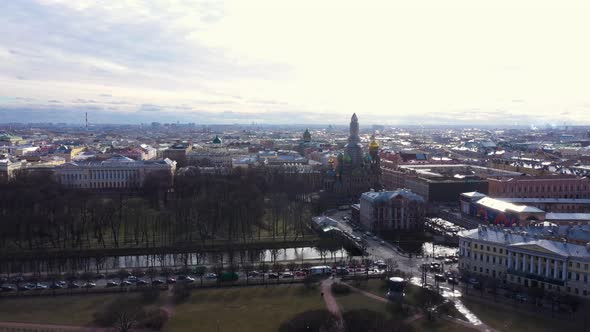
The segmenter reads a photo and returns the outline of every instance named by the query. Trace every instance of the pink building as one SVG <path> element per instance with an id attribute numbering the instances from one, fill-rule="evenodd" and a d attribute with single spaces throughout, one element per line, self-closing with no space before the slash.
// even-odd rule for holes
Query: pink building
<path id="1" fill-rule="evenodd" d="M 579 177 L 572 175 L 556 175 L 554 176 L 528 176 L 512 177 L 488 178 L 488 195 L 491 197 L 531 198 L 572 198 L 576 199 L 585 198 L 590 198 L 590 179 L 586 177 Z"/>

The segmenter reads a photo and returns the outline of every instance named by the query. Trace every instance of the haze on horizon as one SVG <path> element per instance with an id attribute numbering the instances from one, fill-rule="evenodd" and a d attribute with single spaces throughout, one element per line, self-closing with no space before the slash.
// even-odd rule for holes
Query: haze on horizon
<path id="1" fill-rule="evenodd" d="M 358 113 L 361 123 L 408 124 L 543 124 L 547 123 L 590 124 L 590 97 L 587 93 L 590 79 L 590 48 L 587 42 L 589 4 L 585 2 L 503 1 L 488 2 L 463 0 L 437 1 L 305 1 L 287 2 L 258 0 L 216 1 L 158 1 L 21 0 L 0 2 L 0 122 L 81 122 L 85 111 L 97 122 L 134 123 L 156 121 L 211 123 L 347 123 L 353 111 Z"/>

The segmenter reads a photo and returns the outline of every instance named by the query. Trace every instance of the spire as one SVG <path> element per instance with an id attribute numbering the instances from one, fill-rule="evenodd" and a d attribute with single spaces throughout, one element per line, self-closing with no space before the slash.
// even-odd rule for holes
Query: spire
<path id="1" fill-rule="evenodd" d="M 359 131 L 359 126 L 358 119 L 356 115 L 356 113 L 354 113 L 351 118 L 350 126 L 349 127 L 349 131 L 350 135 L 348 141 L 354 143 L 358 143 L 360 142 Z"/>

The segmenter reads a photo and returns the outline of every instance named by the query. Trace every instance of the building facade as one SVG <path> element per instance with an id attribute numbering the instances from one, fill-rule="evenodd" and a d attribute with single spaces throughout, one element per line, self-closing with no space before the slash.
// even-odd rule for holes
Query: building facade
<path id="1" fill-rule="evenodd" d="M 424 199 L 408 190 L 397 190 L 395 191 L 370 191 L 362 194 L 360 200 L 359 216 L 360 222 L 365 228 L 377 233 L 392 231 L 414 231 L 422 229 L 424 224 L 425 212 Z"/>
<path id="2" fill-rule="evenodd" d="M 489 196 L 494 197 L 529 198 L 572 198 L 577 199 L 586 198 L 590 198 L 590 179 L 586 177 L 580 177 L 572 175 L 556 175 L 552 176 L 528 176 L 493 178 L 488 178 L 488 192 Z"/>
<path id="3" fill-rule="evenodd" d="M 558 239 L 545 236 L 531 229 L 522 229 L 516 230 L 485 226 L 465 231 L 459 233 L 459 269 L 465 273 L 496 279 L 503 282 L 532 288 L 537 287 L 546 290 L 559 292 L 590 299 L 590 242 L 586 244 L 571 243 Z"/>
<path id="4" fill-rule="evenodd" d="M 171 185 L 176 168 L 176 162 L 169 159 L 148 161 L 136 161 L 126 157 L 118 156 L 102 161 L 89 161 L 71 162 L 55 167 L 54 171 L 57 181 L 63 185 L 70 188 L 95 189 L 130 189 L 139 188 L 143 186 L 148 176 L 156 176 L 165 184 Z"/>

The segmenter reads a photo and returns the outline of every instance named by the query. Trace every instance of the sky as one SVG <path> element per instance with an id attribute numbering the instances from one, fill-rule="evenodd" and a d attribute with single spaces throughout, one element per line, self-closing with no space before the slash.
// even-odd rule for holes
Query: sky
<path id="1" fill-rule="evenodd" d="M 142 0 L 0 0 L 0 122 L 84 122 L 84 113 L 88 111 L 90 122 L 105 123 L 177 122 L 216 123 L 345 124 L 356 111 L 362 124 L 471 124 L 475 125 L 590 124 L 590 45 L 588 41 L 590 5 L 587 1 L 516 1 L 438 0 L 428 1 L 240 0 L 236 1 Z"/>

